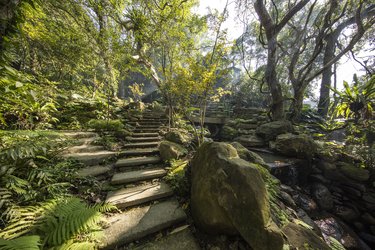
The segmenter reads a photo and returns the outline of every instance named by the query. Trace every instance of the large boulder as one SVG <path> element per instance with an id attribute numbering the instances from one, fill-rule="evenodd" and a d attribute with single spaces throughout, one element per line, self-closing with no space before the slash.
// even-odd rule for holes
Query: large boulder
<path id="1" fill-rule="evenodd" d="M 276 151 L 284 155 L 299 158 L 305 159 L 306 158 L 311 159 L 316 151 L 316 146 L 313 139 L 305 134 L 297 135 L 289 133 L 285 133 L 287 134 L 282 134 L 277 136 L 275 142 L 270 143 L 271 148 Z"/>
<path id="2" fill-rule="evenodd" d="M 268 123 L 266 123 L 260 126 L 256 129 L 256 134 L 265 140 L 268 141 L 274 140 L 277 136 L 281 134 L 293 132 L 294 130 L 292 125 L 291 122 L 284 120 L 280 120 L 282 121 L 275 121 Z"/>
<path id="3" fill-rule="evenodd" d="M 183 132 L 176 129 L 175 129 L 166 133 L 165 136 L 166 140 L 176 143 L 181 144 L 188 144 L 190 143 L 192 139 L 190 136 Z"/>
<path id="4" fill-rule="evenodd" d="M 309 229 L 299 225 L 291 222 L 284 226 L 282 230 L 284 234 L 287 238 L 288 239 L 288 243 L 294 248 L 292 249 L 311 249 L 328 250 L 332 249 L 325 243 L 325 241 L 321 238 L 313 231 Z"/>
<path id="5" fill-rule="evenodd" d="M 246 147 L 262 147 L 266 146 L 266 145 L 265 141 L 261 138 L 255 135 L 243 135 L 234 139 L 234 141 L 236 141 L 240 143 Z"/>
<path id="6" fill-rule="evenodd" d="M 244 160 L 239 158 L 235 148 L 229 144 L 217 142 L 204 143 L 198 150 L 191 163 L 192 188 L 191 189 L 191 203 L 192 215 L 197 226 L 208 233 L 217 234 L 240 234 L 249 244 L 254 249 L 277 250 L 283 248 L 283 238 L 281 232 L 273 222 L 270 216 L 270 208 L 265 185 L 260 173 L 256 166 Z"/>
<path id="7" fill-rule="evenodd" d="M 178 159 L 183 156 L 187 154 L 187 149 L 186 149 L 182 146 L 176 143 L 168 141 L 162 141 L 159 146 L 159 149 L 161 157 L 164 161 L 175 159 Z"/>

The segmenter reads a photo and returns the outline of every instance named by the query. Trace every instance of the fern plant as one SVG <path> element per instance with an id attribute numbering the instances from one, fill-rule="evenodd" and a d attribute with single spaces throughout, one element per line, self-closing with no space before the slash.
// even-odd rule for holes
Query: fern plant
<path id="1" fill-rule="evenodd" d="M 114 205 L 106 204 L 100 204 L 89 206 L 79 198 L 71 197 L 70 198 L 58 199 L 53 200 L 33 206 L 21 207 L 13 207 L 7 210 L 5 214 L 7 225 L 0 234 L 1 239 L 0 244 L 8 247 L 3 249 L 20 249 L 18 248 L 12 248 L 12 242 L 18 240 L 25 243 L 24 238 L 33 236 L 33 241 L 29 241 L 35 246 L 36 237 L 40 238 L 40 244 L 43 248 L 76 249 L 94 249 L 99 238 L 98 234 L 101 230 L 100 224 L 102 220 L 102 213 L 115 209 Z"/>

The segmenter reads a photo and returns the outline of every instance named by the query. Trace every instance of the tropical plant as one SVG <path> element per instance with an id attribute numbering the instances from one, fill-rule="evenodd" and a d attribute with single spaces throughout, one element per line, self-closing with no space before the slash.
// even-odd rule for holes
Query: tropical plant
<path id="1" fill-rule="evenodd" d="M 354 118 L 354 121 L 357 123 L 360 118 L 367 119 L 372 117 L 374 101 L 375 101 L 375 75 L 370 78 L 367 82 L 361 83 L 359 81 L 355 74 L 354 77 L 354 83 L 352 87 L 345 81 L 343 82 L 344 90 L 340 91 L 332 89 L 337 95 L 338 105 L 334 108 L 335 112 L 333 113 L 337 116 L 341 116 L 347 118 Z"/>

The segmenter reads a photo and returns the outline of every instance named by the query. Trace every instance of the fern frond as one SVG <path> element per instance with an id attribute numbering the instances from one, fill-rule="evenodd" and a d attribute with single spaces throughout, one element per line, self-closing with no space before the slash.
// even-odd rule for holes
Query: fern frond
<path id="1" fill-rule="evenodd" d="M 31 236 L 23 236 L 16 239 L 7 240 L 3 239 L 0 238 L 0 250 L 39 250 L 40 242 L 40 237 L 35 235 Z"/>
<path id="2" fill-rule="evenodd" d="M 72 240 L 69 241 L 59 247 L 59 250 L 92 250 L 96 249 L 96 244 L 92 242 L 75 242 Z"/>
<path id="3" fill-rule="evenodd" d="M 54 210 L 50 210 L 47 215 L 46 213 L 44 220 L 47 222 L 40 229 L 44 232 L 45 236 L 44 240 L 47 245 L 61 245 L 66 241 L 77 235 L 86 231 L 89 231 L 93 228 L 97 228 L 97 226 L 101 220 L 101 214 L 100 209 L 96 206 L 89 207 L 81 200 L 77 198 L 71 197 L 62 202 Z"/>

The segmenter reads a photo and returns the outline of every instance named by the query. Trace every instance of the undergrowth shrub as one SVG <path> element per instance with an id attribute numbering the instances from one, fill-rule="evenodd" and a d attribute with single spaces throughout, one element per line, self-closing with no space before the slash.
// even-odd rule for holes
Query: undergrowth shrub
<path id="1" fill-rule="evenodd" d="M 175 192 L 178 195 L 182 197 L 188 197 L 190 193 L 190 185 L 188 174 L 189 176 L 189 170 L 188 172 L 189 166 L 189 161 L 187 160 L 172 160 L 170 163 L 171 167 L 165 179 Z"/>
<path id="2" fill-rule="evenodd" d="M 91 119 L 87 124 L 88 127 L 95 130 L 96 131 L 120 131 L 124 129 L 124 124 L 119 120 L 105 120 Z"/>
<path id="3" fill-rule="evenodd" d="M 0 131 L 0 245 L 0 249 L 14 250 L 25 249 L 97 249 L 98 235 L 100 231 L 101 214 L 115 208 L 111 205 L 101 204 L 89 206 L 78 197 L 72 197 L 74 192 L 82 197 L 89 198 L 94 193 L 98 193 L 99 186 L 97 182 L 89 178 L 77 177 L 77 171 L 82 165 L 73 160 L 61 159 L 57 153 L 71 143 L 56 133 L 41 131 Z"/>

